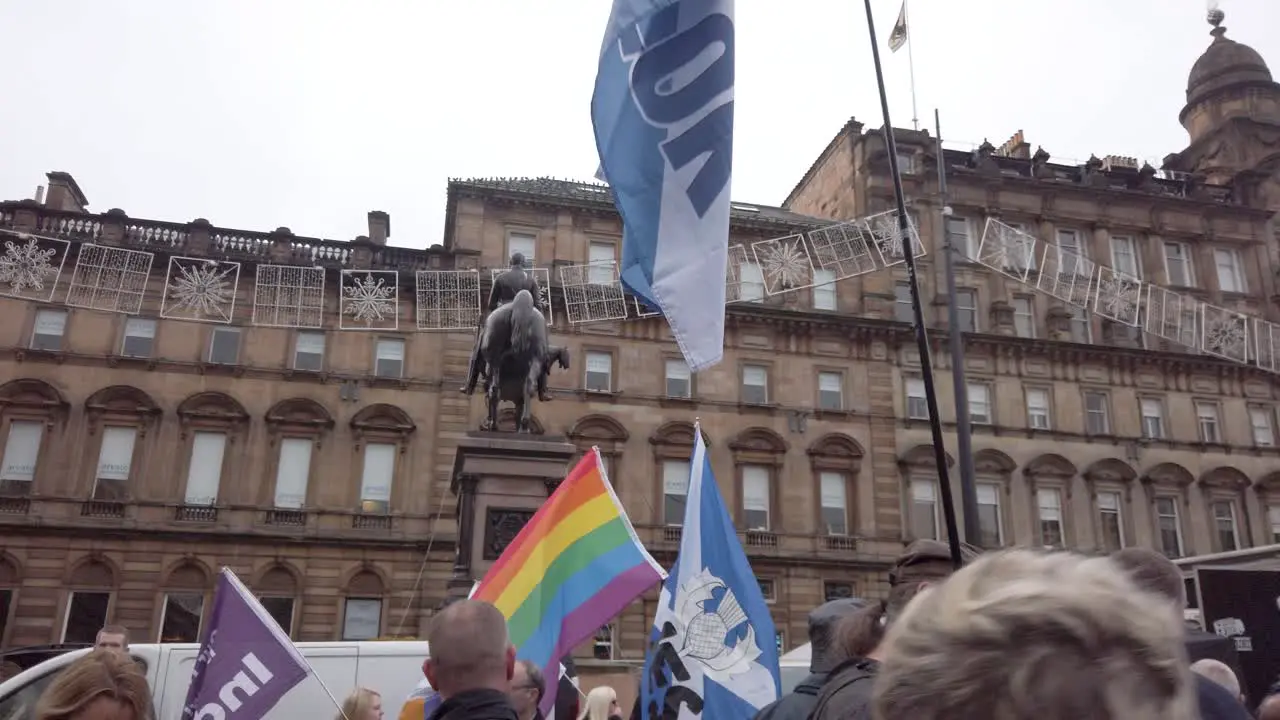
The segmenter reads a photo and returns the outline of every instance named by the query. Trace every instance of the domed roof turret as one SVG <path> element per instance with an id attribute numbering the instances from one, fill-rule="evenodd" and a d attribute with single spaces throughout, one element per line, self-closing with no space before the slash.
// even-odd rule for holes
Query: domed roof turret
<path id="1" fill-rule="evenodd" d="M 1225 88 L 1252 85 L 1274 85 L 1273 77 L 1261 55 L 1252 48 L 1225 37 L 1226 28 L 1221 25 L 1225 13 L 1216 9 L 1209 12 L 1208 20 L 1213 27 L 1211 34 L 1214 39 L 1194 65 L 1189 75 L 1186 93 L 1188 109 Z"/>

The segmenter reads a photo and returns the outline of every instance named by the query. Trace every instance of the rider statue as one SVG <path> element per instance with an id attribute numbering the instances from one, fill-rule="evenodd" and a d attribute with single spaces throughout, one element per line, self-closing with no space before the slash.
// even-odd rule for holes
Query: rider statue
<path id="1" fill-rule="evenodd" d="M 467 382 L 460 390 L 465 394 L 473 394 L 482 375 L 489 380 L 496 369 L 486 367 L 481 349 L 489 324 L 488 320 L 494 312 L 510 304 L 521 290 L 527 290 L 534 299 L 536 305 L 541 305 L 540 289 L 534 276 L 524 268 L 525 257 L 518 252 L 511 255 L 509 268 L 494 279 L 487 307 L 487 315 L 477 331 L 477 338 L 473 350 Z M 539 374 L 537 387 L 539 401 L 550 401 L 551 397 L 546 388 L 546 371 Z"/>

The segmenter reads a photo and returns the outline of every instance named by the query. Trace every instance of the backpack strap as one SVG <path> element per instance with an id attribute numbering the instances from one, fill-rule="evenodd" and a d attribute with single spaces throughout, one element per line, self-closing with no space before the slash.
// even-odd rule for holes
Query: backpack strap
<path id="1" fill-rule="evenodd" d="M 808 720 L 818 720 L 833 697 L 841 691 L 859 682 L 874 677 L 872 670 L 873 662 L 862 659 L 852 659 L 841 664 L 834 669 L 823 686 L 819 695 L 817 703 L 809 715 Z"/>

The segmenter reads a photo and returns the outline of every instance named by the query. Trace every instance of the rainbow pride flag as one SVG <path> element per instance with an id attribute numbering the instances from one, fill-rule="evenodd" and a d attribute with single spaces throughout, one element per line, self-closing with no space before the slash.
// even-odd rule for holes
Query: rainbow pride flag
<path id="1" fill-rule="evenodd" d="M 556 677 L 559 660 L 617 616 L 631 602 L 667 576 L 641 543 L 606 475 L 597 448 L 586 454 L 496 561 L 471 597 L 493 603 L 507 619 L 510 638 L 519 658 L 529 660 L 543 669 L 545 677 Z M 541 705 L 544 713 L 554 706 L 557 684 L 550 683 Z"/>

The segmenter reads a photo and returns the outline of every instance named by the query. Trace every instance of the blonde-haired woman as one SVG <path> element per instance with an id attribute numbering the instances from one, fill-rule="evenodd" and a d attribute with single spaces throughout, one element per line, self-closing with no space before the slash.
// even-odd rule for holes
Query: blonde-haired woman
<path id="1" fill-rule="evenodd" d="M 616 690 L 608 686 L 600 686 L 591 690 L 587 695 L 580 714 L 577 720 L 621 720 L 621 712 L 617 700 Z"/>
<path id="2" fill-rule="evenodd" d="M 70 665 L 57 676 L 36 703 L 35 720 L 152 720 L 153 709 L 150 689 L 146 678 L 133 659 L 126 654 L 105 650 L 95 650 Z"/>
<path id="3" fill-rule="evenodd" d="M 365 688 L 357 688 L 343 702 L 341 714 L 337 715 L 336 720 L 383 720 L 382 698 L 378 692 Z"/>

